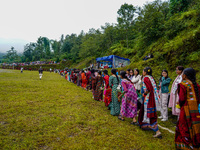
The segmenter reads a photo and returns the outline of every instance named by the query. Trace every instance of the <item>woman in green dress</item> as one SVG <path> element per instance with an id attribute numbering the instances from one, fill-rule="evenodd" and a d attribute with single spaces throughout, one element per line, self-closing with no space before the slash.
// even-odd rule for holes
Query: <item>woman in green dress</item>
<path id="1" fill-rule="evenodd" d="M 117 88 L 120 83 L 121 80 L 120 77 L 117 76 L 116 73 L 117 72 L 116 69 L 112 69 L 111 71 L 111 75 L 109 79 L 109 85 L 112 89 L 112 100 L 110 104 L 109 103 L 109 107 L 111 111 L 111 115 L 115 116 L 119 116 L 120 112 L 120 102 L 118 100 L 118 90 Z"/>

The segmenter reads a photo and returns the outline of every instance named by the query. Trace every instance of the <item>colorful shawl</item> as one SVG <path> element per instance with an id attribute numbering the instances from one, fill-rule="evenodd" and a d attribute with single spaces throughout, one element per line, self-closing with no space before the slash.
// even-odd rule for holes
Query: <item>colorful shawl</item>
<path id="1" fill-rule="evenodd" d="M 149 100 L 149 95 L 150 93 L 147 94 L 144 100 L 144 115 L 143 122 L 150 123 L 150 119 L 149 114 L 153 111 L 160 111 L 160 98 L 158 92 L 159 94 L 155 81 L 152 76 L 146 75 L 143 79 L 142 84 L 143 82 L 143 88 L 145 93 L 147 90 L 147 88 L 144 82 L 144 78 L 146 77 L 149 78 L 150 82 L 151 81 L 152 86 L 154 90 L 154 96 L 156 105 L 156 109 L 154 108 L 156 110 L 151 109 L 153 108 L 148 108 Z"/>
<path id="2" fill-rule="evenodd" d="M 176 137 L 175 142 L 176 148 L 181 149 L 195 149 L 200 148 L 200 113 L 198 112 L 198 108 L 199 100 L 198 102 L 196 96 L 195 92 L 194 87 L 191 81 L 187 80 L 180 83 L 180 86 L 184 86 L 186 90 L 186 92 L 184 91 L 185 104 L 182 106 L 181 107 L 181 111 L 180 116 L 178 124 L 177 122 Z M 185 133 L 188 129 L 189 133 L 189 136 L 186 136 Z M 184 128 L 185 127 L 185 132 L 183 133 L 182 129 Z M 184 123 L 186 123 L 186 124 L 184 127 Z M 180 104 L 182 103 L 180 100 Z"/>
<path id="3" fill-rule="evenodd" d="M 172 108 L 172 113 L 173 115 L 177 115 L 177 117 L 180 113 L 180 109 L 176 107 L 176 103 L 179 101 L 179 97 L 177 92 L 178 84 L 182 82 L 182 75 L 178 75 L 176 79 L 174 81 L 172 85 L 170 96 L 169 105 L 168 107 Z"/>

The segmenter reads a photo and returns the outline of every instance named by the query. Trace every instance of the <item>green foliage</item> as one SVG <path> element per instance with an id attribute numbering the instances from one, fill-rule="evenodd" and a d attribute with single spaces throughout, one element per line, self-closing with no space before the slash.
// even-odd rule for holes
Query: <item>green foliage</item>
<path id="1" fill-rule="evenodd" d="M 178 21 L 177 18 L 178 15 L 175 15 L 169 19 L 165 24 L 165 35 L 169 40 L 172 39 L 177 36 L 177 34 L 181 32 L 181 31 L 185 29 L 185 25 L 183 20 L 179 19 Z"/>
<path id="2" fill-rule="evenodd" d="M 170 13 L 172 14 L 184 11 L 186 11 L 189 5 L 192 1 L 193 0 L 170 0 Z"/>
<path id="3" fill-rule="evenodd" d="M 192 53 L 188 56 L 188 60 L 189 60 L 193 62 L 198 62 L 200 57 L 200 50 L 197 51 Z"/>
<path id="4" fill-rule="evenodd" d="M 129 42 L 128 44 L 130 35 L 131 32 L 130 32 L 134 23 L 134 20 L 133 19 L 135 14 L 136 8 L 132 5 L 131 4 L 129 5 L 125 3 L 126 4 L 123 4 L 117 12 L 118 13 L 118 17 L 117 18 L 118 24 L 120 28 L 121 29 L 125 32 L 125 36 L 126 38 L 124 40 L 126 39 L 126 45 L 128 49 L 129 46 Z"/>
<path id="5" fill-rule="evenodd" d="M 8 53 L 4 56 L 3 57 L 8 60 L 8 61 L 12 63 L 13 62 L 17 61 L 18 57 L 17 52 L 14 48 L 15 47 L 11 47 L 11 49 L 6 52 Z"/>

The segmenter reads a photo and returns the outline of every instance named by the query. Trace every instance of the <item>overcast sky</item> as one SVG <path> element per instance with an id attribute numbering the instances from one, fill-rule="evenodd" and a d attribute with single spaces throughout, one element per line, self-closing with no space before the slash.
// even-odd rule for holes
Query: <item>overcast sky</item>
<path id="1" fill-rule="evenodd" d="M 135 6 L 143 6 L 147 2 L 152 2 L 155 0 L 0 0 L 0 52 L 4 52 L 10 49 L 13 45 L 18 52 L 22 52 L 25 44 L 31 42 L 35 42 L 39 36 L 44 36 L 50 39 L 59 39 L 62 33 L 65 35 L 73 33 L 79 34 L 82 30 L 87 33 L 90 28 L 98 29 L 107 22 L 110 23 L 117 23 L 117 12 L 121 5 L 125 3 L 132 4 Z"/>

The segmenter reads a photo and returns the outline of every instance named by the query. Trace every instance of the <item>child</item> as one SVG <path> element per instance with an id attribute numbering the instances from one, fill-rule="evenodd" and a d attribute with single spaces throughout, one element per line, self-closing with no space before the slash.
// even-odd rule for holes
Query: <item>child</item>
<path id="1" fill-rule="evenodd" d="M 158 93 L 160 93 L 161 107 L 161 116 L 157 118 L 163 119 L 160 121 L 167 121 L 168 119 L 168 106 L 167 108 L 168 102 L 168 94 L 169 90 L 168 88 L 171 81 L 171 80 L 168 76 L 168 72 L 167 70 L 163 70 L 161 76 L 159 83 L 160 92 Z"/>

